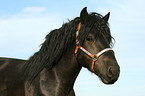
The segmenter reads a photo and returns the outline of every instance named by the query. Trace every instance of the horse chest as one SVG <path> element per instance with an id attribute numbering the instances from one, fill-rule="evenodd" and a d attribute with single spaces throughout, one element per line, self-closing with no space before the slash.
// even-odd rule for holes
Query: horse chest
<path id="1" fill-rule="evenodd" d="M 63 85 L 60 79 L 57 75 L 56 70 L 55 72 L 55 67 L 53 70 L 49 70 L 49 71 L 46 69 L 43 70 L 40 74 L 40 78 L 39 83 L 40 81 L 40 89 L 42 93 L 43 94 L 45 95 L 43 96 L 66 96 L 67 92 L 68 93 L 66 88 L 65 90 L 65 84 Z"/>
<path id="2" fill-rule="evenodd" d="M 30 85 L 32 86 L 27 86 L 27 84 L 25 81 L 25 92 L 26 96 L 65 96 L 65 91 L 64 93 L 63 88 L 61 84 L 60 83 L 59 79 L 56 74 L 53 70 L 47 71 L 49 70 L 45 69 L 39 74 L 40 75 L 36 77 L 38 78 L 35 78 L 32 84 Z"/>

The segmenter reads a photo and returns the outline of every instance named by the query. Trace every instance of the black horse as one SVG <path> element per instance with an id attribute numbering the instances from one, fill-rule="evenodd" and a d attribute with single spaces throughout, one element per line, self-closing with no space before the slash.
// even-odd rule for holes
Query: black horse
<path id="1" fill-rule="evenodd" d="M 120 69 L 114 55 L 114 51 L 110 48 L 112 44 L 112 38 L 109 27 L 108 22 L 109 17 L 110 13 L 109 13 L 103 17 L 103 16 L 97 13 L 92 13 L 88 14 L 85 7 L 81 12 L 79 17 L 77 17 L 73 20 L 68 23 L 63 24 L 61 28 L 53 30 L 46 37 L 46 39 L 42 45 L 39 51 L 34 54 L 29 60 L 24 60 L 5 58 L 0 58 L 0 96 L 76 96 L 73 89 L 74 83 L 82 67 L 84 67 L 98 76 L 99 76 L 103 83 L 108 84 L 113 84 L 119 78 Z"/>

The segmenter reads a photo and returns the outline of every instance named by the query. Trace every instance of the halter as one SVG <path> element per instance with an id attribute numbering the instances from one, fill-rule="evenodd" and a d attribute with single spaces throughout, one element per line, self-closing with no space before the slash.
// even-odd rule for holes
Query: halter
<path id="1" fill-rule="evenodd" d="M 99 58 L 102 54 L 108 51 L 114 51 L 110 48 L 106 48 L 99 52 L 98 54 L 94 55 L 81 46 L 80 45 L 78 38 L 79 33 L 81 25 L 81 23 L 79 23 L 78 29 L 76 33 L 76 44 L 75 55 L 77 58 L 77 53 L 79 48 L 81 50 L 90 57 L 92 58 L 91 70 L 94 72 L 94 67 L 95 63 Z"/>

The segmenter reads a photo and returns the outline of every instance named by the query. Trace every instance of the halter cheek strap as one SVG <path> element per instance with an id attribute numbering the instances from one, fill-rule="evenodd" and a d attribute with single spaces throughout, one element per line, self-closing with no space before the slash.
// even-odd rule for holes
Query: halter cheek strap
<path id="1" fill-rule="evenodd" d="M 92 58 L 91 70 L 94 72 L 94 67 L 95 63 L 99 58 L 102 54 L 108 51 L 114 51 L 110 48 L 108 48 L 104 49 L 98 53 L 99 54 L 94 55 L 81 46 L 80 46 L 78 38 L 79 33 L 81 25 L 81 23 L 79 23 L 78 29 L 76 33 L 76 44 L 75 55 L 77 58 L 77 53 L 79 48 L 81 50 L 90 57 Z"/>

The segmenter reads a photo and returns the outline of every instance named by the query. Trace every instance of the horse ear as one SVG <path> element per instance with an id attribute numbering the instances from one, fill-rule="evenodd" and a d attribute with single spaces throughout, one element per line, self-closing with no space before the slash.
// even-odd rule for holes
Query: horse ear
<path id="1" fill-rule="evenodd" d="M 88 13 L 86 9 L 88 8 L 86 7 L 84 8 L 83 8 L 80 14 L 80 20 L 83 25 L 85 23 L 88 16 Z"/>
<path id="2" fill-rule="evenodd" d="M 109 11 L 103 18 L 105 21 L 107 23 L 109 19 L 110 13 Z"/>

